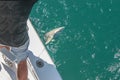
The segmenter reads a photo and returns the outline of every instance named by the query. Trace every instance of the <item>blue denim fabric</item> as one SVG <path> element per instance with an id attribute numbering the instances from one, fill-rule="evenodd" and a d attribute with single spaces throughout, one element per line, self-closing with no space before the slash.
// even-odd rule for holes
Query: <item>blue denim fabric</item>
<path id="1" fill-rule="evenodd" d="M 16 63 L 18 63 L 23 60 L 24 60 L 28 57 L 29 53 L 28 47 L 29 45 L 29 39 L 25 44 L 19 47 L 11 47 L 11 52 L 16 58 Z"/>

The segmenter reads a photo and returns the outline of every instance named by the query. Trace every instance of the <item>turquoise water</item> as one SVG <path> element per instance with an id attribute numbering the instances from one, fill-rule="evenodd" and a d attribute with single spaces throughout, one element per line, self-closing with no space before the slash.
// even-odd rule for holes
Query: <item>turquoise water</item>
<path id="1" fill-rule="evenodd" d="M 30 17 L 39 35 L 43 42 L 44 43 L 45 43 L 44 38 L 44 34 L 49 31 L 55 28 L 63 26 L 66 28 L 59 34 L 60 35 L 47 45 L 46 46 L 47 50 L 48 50 L 51 57 L 56 65 L 59 72 L 64 80 L 120 80 L 120 0 L 39 0 L 34 6 L 32 11 Z"/>

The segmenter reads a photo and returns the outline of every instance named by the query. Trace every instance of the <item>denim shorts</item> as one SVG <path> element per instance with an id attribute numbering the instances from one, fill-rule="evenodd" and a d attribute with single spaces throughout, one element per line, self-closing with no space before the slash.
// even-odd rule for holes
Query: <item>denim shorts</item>
<path id="1" fill-rule="evenodd" d="M 17 63 L 18 63 L 23 60 L 27 59 L 27 58 L 29 54 L 28 45 L 29 47 L 29 40 L 27 40 L 25 44 L 19 47 L 11 47 L 11 52 L 16 58 L 17 59 Z"/>

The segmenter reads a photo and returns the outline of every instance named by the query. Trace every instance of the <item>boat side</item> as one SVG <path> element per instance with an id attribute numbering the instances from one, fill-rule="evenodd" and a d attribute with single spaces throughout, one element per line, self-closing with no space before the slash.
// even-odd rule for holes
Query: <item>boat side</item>
<path id="1" fill-rule="evenodd" d="M 28 18 L 27 24 L 29 29 L 28 34 L 29 32 L 30 41 L 29 50 L 32 51 L 33 54 L 30 54 L 27 61 L 28 61 L 29 73 L 30 76 L 32 73 L 32 77 L 29 76 L 29 80 L 34 80 L 32 79 L 33 77 L 37 79 L 33 79 L 36 80 L 62 80 L 62 79 L 59 73 L 56 68 L 55 64 L 54 63 L 50 57 L 45 47 L 39 37 L 36 31 L 31 23 L 29 19 Z"/>

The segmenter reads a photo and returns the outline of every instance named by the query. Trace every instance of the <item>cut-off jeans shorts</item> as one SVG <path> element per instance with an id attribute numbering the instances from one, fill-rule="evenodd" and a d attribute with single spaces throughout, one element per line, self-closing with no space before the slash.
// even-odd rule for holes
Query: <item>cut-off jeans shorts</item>
<path id="1" fill-rule="evenodd" d="M 29 47 L 29 40 L 27 40 L 25 44 L 19 47 L 11 47 L 11 51 L 10 52 L 16 57 L 17 61 L 16 62 L 18 63 L 23 60 L 27 59 L 27 58 L 29 54 L 28 45 Z"/>

